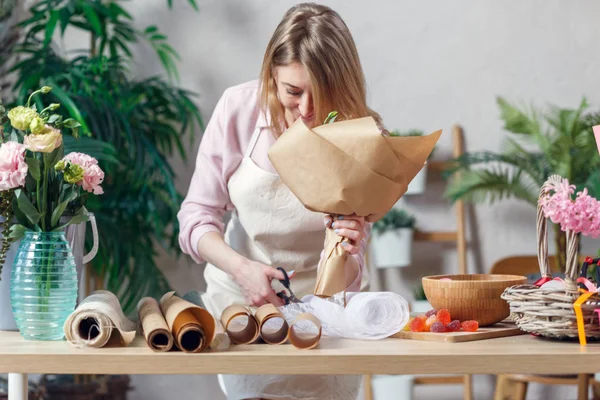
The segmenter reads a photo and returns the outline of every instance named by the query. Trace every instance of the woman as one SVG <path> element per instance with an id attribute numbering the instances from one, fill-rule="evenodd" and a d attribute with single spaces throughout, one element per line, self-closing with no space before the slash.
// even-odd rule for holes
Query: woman
<path id="1" fill-rule="evenodd" d="M 338 110 L 340 120 L 372 116 L 379 122 L 379 116 L 367 107 L 365 83 L 357 51 L 349 30 L 339 15 L 328 7 L 311 3 L 295 5 L 283 17 L 267 47 L 259 80 L 228 88 L 219 101 L 203 136 L 189 190 L 178 215 L 181 229 L 180 247 L 198 263 L 208 262 L 204 273 L 211 311 L 217 318 L 226 306 L 237 302 L 255 307 L 267 303 L 283 305 L 271 284 L 272 280 L 283 279 L 283 274 L 275 268 L 281 266 L 293 275 L 292 287 L 298 297 L 313 293 L 318 265 L 321 258 L 326 228 L 335 229 L 338 234 L 349 239 L 346 281 L 347 291 L 358 291 L 366 287 L 364 251 L 372 226 L 357 216 L 328 216 L 308 211 L 282 182 L 267 157 L 268 149 L 286 129 L 300 118 L 308 127 L 322 124 L 329 111 Z M 230 399 L 258 398 L 350 399 L 356 397 L 361 377 L 281 376 L 254 376 L 240 377 L 226 375 L 219 378 Z M 225 231 L 223 218 L 227 211 L 233 211 Z"/>

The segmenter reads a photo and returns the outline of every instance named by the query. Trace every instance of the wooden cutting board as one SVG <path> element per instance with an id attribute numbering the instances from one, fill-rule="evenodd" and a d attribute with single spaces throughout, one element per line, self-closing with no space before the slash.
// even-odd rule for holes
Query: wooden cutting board
<path id="1" fill-rule="evenodd" d="M 518 329 L 514 323 L 510 322 L 501 322 L 489 327 L 484 327 L 480 328 L 475 332 L 463 332 L 465 331 L 443 333 L 427 332 L 418 332 L 402 331 L 390 336 L 394 338 L 419 340 L 443 342 L 464 342 L 503 337 L 519 335 L 527 333 Z"/>

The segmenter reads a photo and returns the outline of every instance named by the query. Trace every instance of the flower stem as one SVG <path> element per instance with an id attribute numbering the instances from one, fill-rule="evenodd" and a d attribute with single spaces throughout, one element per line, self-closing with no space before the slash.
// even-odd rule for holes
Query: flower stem
<path id="1" fill-rule="evenodd" d="M 31 100 L 35 94 L 36 95 L 38 93 L 42 92 L 42 89 L 39 89 L 35 91 L 29 96 L 27 103 L 27 107 L 29 108 L 30 106 Z"/>
<path id="2" fill-rule="evenodd" d="M 42 156 L 43 160 L 43 170 L 44 172 L 43 177 L 44 181 L 43 183 L 44 189 L 43 187 L 42 208 L 43 206 L 42 213 L 42 231 L 46 232 L 47 208 L 48 186 L 48 175 L 47 160 L 47 156 L 45 152 Z"/>

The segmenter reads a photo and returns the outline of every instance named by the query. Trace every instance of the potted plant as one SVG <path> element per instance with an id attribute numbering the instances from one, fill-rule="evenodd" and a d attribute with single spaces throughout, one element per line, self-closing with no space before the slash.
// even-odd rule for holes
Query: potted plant
<path id="1" fill-rule="evenodd" d="M 503 199 L 514 198 L 525 202 L 536 209 L 539 191 L 549 176 L 556 173 L 575 185 L 578 191 L 585 187 L 595 188 L 600 187 L 600 160 L 592 131 L 592 127 L 600 122 L 600 113 L 586 115 L 584 111 L 589 107 L 584 97 L 578 108 L 574 109 L 550 106 L 548 110 L 538 110 L 526 111 L 518 108 L 499 96 L 497 102 L 504 125 L 504 129 L 509 133 L 501 152 L 482 151 L 478 152 L 468 152 L 453 160 L 450 167 L 443 172 L 444 178 L 452 178 L 448 185 L 444 196 L 452 202 L 462 199 L 467 202 L 491 204 Z M 557 266 L 560 271 L 565 271 L 566 237 L 558 225 L 554 224 L 554 231 Z M 589 190 L 591 194 L 598 198 L 600 190 Z"/>
<path id="2" fill-rule="evenodd" d="M 374 265 L 379 268 L 402 267 L 410 265 L 412 257 L 412 245 L 415 221 L 415 217 L 409 214 L 406 210 L 400 209 L 392 208 L 384 217 L 374 223 L 373 228 L 374 233 L 371 242 L 372 252 Z"/>
<path id="3" fill-rule="evenodd" d="M 53 89 L 48 86 L 43 86 L 28 97 L 27 104 L 14 107 L 6 115 L 10 121 L 11 132 L 7 135 L 1 134 L 0 155 L 0 195 L 4 220 L 4 232 L 0 258 L 4 261 L 9 242 L 21 240 L 15 256 L 10 281 L 11 285 L 10 294 L 12 310 L 21 335 L 26 339 L 49 340 L 61 340 L 64 335 L 62 326 L 67 317 L 75 308 L 78 292 L 77 272 L 72 249 L 67 240 L 65 231 L 68 226 L 88 220 L 89 215 L 85 207 L 89 194 L 101 195 L 104 173 L 100 168 L 96 159 L 84 153 L 74 152 L 64 155 L 63 131 L 70 130 L 74 137 L 78 137 L 79 122 L 71 118 L 65 119 L 53 111 L 60 107 L 60 103 L 53 103 L 44 108 L 37 106 L 43 104 L 39 99 L 33 101 L 37 94 L 47 94 Z M 6 114 L 2 108 L 0 115 Z"/>
<path id="4" fill-rule="evenodd" d="M 418 194 L 422 194 L 425 190 L 427 179 L 428 164 L 425 164 L 423 167 L 415 177 L 409 184 L 406 194 L 413 195 Z M 421 136 L 425 133 L 422 130 L 412 129 L 405 132 L 397 130 L 390 131 L 390 136 Z M 428 160 L 432 158 L 434 151 L 432 151 L 428 158 Z M 397 203 L 394 207 L 398 208 L 399 204 Z"/>
<path id="5" fill-rule="evenodd" d="M 178 67 L 179 56 L 167 37 L 157 26 L 144 26 L 121 2 L 92 0 L 59 2 L 52 0 L 38 0 L 26 11 L 26 18 L 18 23 L 20 34 L 15 48 L 6 59 L 0 49 L 0 70 L 14 66 L 12 94 L 22 104 L 33 90 L 47 84 L 53 88 L 46 99 L 64 105 L 57 112 L 82 124 L 81 133 L 88 133 L 99 142 L 112 145 L 117 149 L 110 159 L 94 155 L 108 176 L 103 185 L 105 192 L 101 201 L 91 196 L 86 208 L 96 216 L 100 246 L 97 256 L 90 264 L 90 272 L 93 276 L 93 289 L 107 289 L 117 295 L 126 315 L 134 315 L 137 301 L 144 296 L 159 297 L 170 289 L 170 284 L 158 264 L 158 255 L 164 252 L 174 258 L 182 254 L 177 241 L 179 228 L 176 216 L 183 197 L 177 187 L 173 159 L 178 157 L 187 162 L 192 143 L 204 126 L 195 94 L 180 86 Z M 146 42 L 153 49 L 163 70 L 153 76 L 141 76 L 135 69 L 137 52 L 134 47 Z M 79 34 L 87 36 L 86 45 L 70 51 L 59 51 L 57 43 L 75 27 Z M 187 0 L 189 7 L 199 11 L 197 0 Z M 72 145 L 73 139 L 65 135 L 65 148 Z M 92 235 L 86 235 L 86 247 L 91 248 Z M 169 8 L 177 6 L 177 2 L 169 0 L 164 2 Z"/>
<path id="6" fill-rule="evenodd" d="M 427 298 L 422 284 L 418 284 L 413 291 L 413 296 L 414 300 L 411 304 L 411 312 L 419 313 L 423 313 L 423 314 L 432 309 L 432 307 Z"/>

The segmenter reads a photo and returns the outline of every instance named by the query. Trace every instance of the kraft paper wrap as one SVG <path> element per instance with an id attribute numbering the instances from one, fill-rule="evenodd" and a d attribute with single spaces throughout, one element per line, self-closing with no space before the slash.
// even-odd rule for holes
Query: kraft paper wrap
<path id="1" fill-rule="evenodd" d="M 246 344 L 255 342 L 259 336 L 259 326 L 257 321 L 248 308 L 238 304 L 233 304 L 224 309 L 221 316 L 221 321 L 232 342 L 238 344 Z M 240 330 L 233 330 L 229 325 L 238 317 L 247 317 L 247 324 Z"/>
<path id="2" fill-rule="evenodd" d="M 76 309 L 71 313 L 65 322 L 63 328 L 67 340 L 73 344 L 97 348 L 105 346 L 110 340 L 114 333 L 118 331 L 120 344 L 127 346 L 134 340 L 136 333 L 136 324 L 125 316 L 122 310 L 118 298 L 111 292 L 103 290 L 99 290 L 94 292 L 80 302 Z"/>
<path id="3" fill-rule="evenodd" d="M 259 330 L 261 338 L 268 344 L 281 344 L 287 341 L 289 334 L 289 327 L 283 315 L 273 304 L 267 303 L 258 308 L 255 315 L 259 325 Z M 268 321 L 276 318 L 281 319 L 282 324 L 279 330 L 273 332 L 268 330 L 266 325 Z"/>
<path id="4" fill-rule="evenodd" d="M 166 352 L 171 350 L 174 343 L 174 339 L 172 334 L 161 311 L 157 300 L 150 297 L 144 297 L 138 302 L 137 309 L 142 332 L 149 347 L 153 350 L 159 352 Z"/>
<path id="5" fill-rule="evenodd" d="M 296 347 L 300 349 L 311 349 L 318 345 L 321 337 L 322 327 L 320 321 L 317 317 L 312 314 L 308 313 L 302 313 L 297 316 L 292 324 L 290 328 L 290 332 L 289 337 L 291 343 Z M 307 320 L 313 323 L 317 329 L 317 333 L 313 335 L 306 332 L 296 332 L 296 324 L 301 321 Z"/>
<path id="6" fill-rule="evenodd" d="M 283 181 L 308 210 L 334 215 L 355 215 L 365 217 L 368 222 L 374 222 L 383 217 L 406 192 L 409 184 L 423 167 L 441 135 L 441 129 L 426 136 L 397 137 L 383 136 L 372 116 L 322 125 L 309 130 L 300 118 L 280 137 L 270 149 L 268 155 L 271 162 Z M 328 297 L 345 290 L 345 276 L 339 272 L 345 260 L 340 255 L 345 253 L 338 238 L 328 234 L 324 249 L 331 249 L 319 269 L 314 295 Z"/>
<path id="7" fill-rule="evenodd" d="M 213 350 L 224 350 L 230 347 L 231 341 L 224 328 L 222 323 L 219 319 L 215 319 L 215 335 L 212 341 L 209 346 Z M 202 298 L 203 293 L 196 291 L 190 291 L 183 296 L 183 299 L 203 308 L 208 310 Z"/>
<path id="8" fill-rule="evenodd" d="M 210 345 L 215 335 L 215 320 L 211 314 L 205 309 L 181 298 L 175 295 L 175 292 L 167 292 L 161 299 L 159 304 L 168 326 L 175 340 L 175 344 L 180 350 L 191 353 L 200 352 Z"/>

